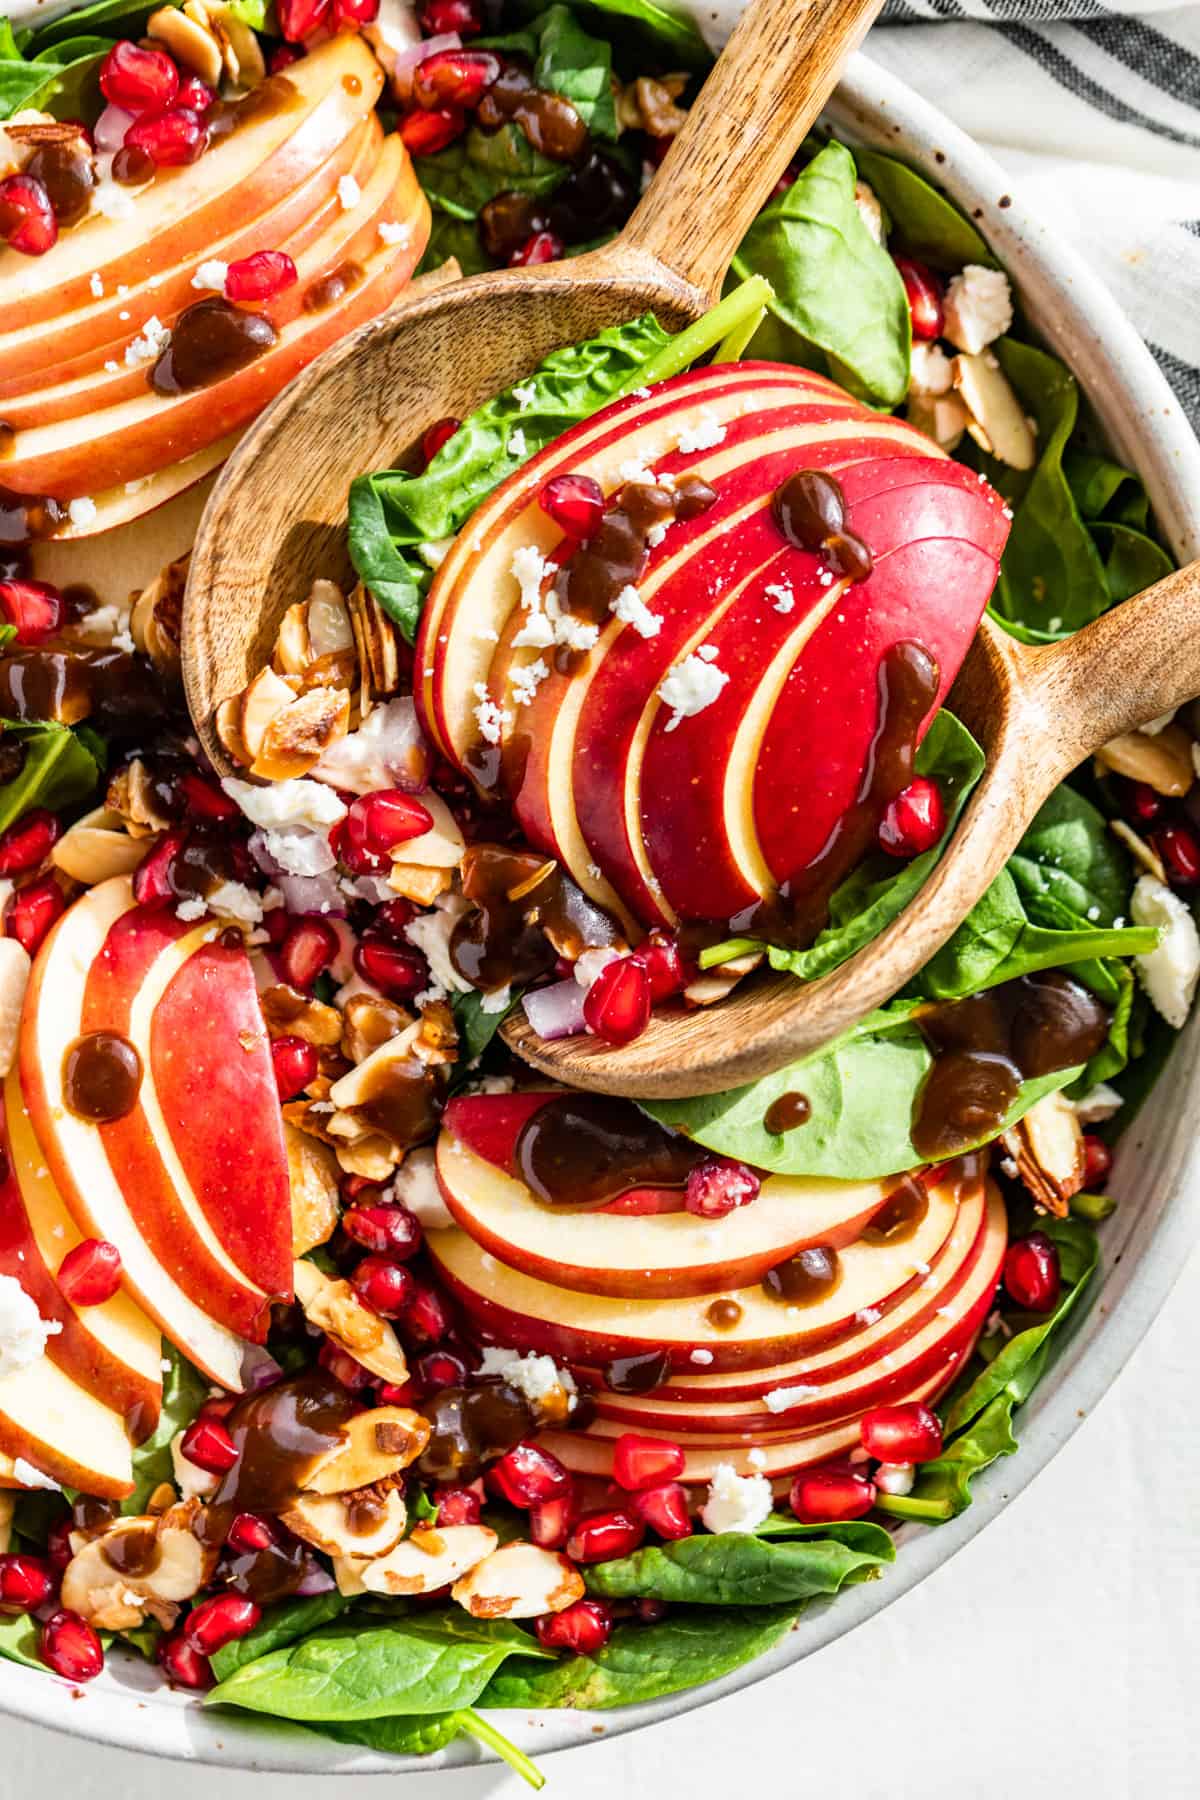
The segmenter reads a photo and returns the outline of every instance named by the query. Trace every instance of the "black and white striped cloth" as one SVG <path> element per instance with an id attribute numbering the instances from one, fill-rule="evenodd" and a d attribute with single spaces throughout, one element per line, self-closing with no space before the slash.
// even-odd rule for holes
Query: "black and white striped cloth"
<path id="1" fill-rule="evenodd" d="M 1097 0 L 890 0 L 865 46 L 869 55 L 923 94 L 995 155 L 1028 200 L 1097 270 L 1147 342 L 1200 432 L 1200 4 L 1173 5 L 1167 0 L 1126 0 L 1106 7 Z"/>

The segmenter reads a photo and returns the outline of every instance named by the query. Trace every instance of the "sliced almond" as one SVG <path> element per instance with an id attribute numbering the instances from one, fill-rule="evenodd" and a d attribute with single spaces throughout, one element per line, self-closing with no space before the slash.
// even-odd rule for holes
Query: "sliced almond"
<path id="1" fill-rule="evenodd" d="M 294 1263 L 294 1291 L 308 1321 L 323 1331 L 343 1349 L 383 1381 L 399 1385 L 408 1379 L 408 1368 L 403 1351 L 389 1323 L 363 1305 L 347 1281 L 330 1278 L 313 1263 L 301 1257 Z M 344 1486 L 364 1486 L 381 1475 L 367 1475 Z"/>
<path id="2" fill-rule="evenodd" d="M 77 820 L 56 843 L 51 853 L 51 861 L 72 879 L 91 887 L 115 876 L 131 874 L 139 865 L 146 853 L 145 840 L 136 839 L 123 829 L 120 815 L 107 807 L 97 807 Z"/>
<path id="3" fill-rule="evenodd" d="M 135 644 L 154 664 L 161 673 L 176 676 L 180 668 L 180 644 L 183 600 L 191 552 L 167 564 L 135 600 L 131 611 L 129 628 Z"/>
<path id="4" fill-rule="evenodd" d="M 240 723 L 242 707 L 242 696 L 232 696 L 219 703 L 214 713 L 214 724 L 218 738 L 233 760 L 242 766 L 248 768 L 252 759 L 242 736 Z"/>
<path id="5" fill-rule="evenodd" d="M 959 394 L 927 395 L 910 393 L 906 405 L 906 420 L 916 429 L 932 439 L 940 447 L 951 452 L 957 448 L 967 428 L 969 415 Z"/>
<path id="6" fill-rule="evenodd" d="M 1062 1093 L 1052 1093 L 1036 1102 L 1017 1125 L 1003 1134 L 1002 1144 L 1016 1162 L 1018 1173 L 1039 1206 L 1061 1217 L 1068 1212 L 1070 1198 L 1084 1187 L 1085 1155 L 1082 1130 L 1074 1109 Z"/>
<path id="7" fill-rule="evenodd" d="M 314 582 L 306 605 L 307 627 L 313 655 L 319 657 L 345 652 L 354 652 L 355 638 L 346 601 L 340 589 L 331 581 L 319 579 Z"/>
<path id="8" fill-rule="evenodd" d="M 257 760 L 262 750 L 268 728 L 277 715 L 294 702 L 293 690 L 271 668 L 263 668 L 251 681 L 242 694 L 238 724 L 241 738 L 251 758 Z"/>
<path id="9" fill-rule="evenodd" d="M 273 1036 L 297 1036 L 319 1048 L 332 1048 L 340 1042 L 342 1027 L 341 1016 L 334 1007 L 315 999 L 284 983 L 278 983 L 265 989 L 258 997 L 268 1031 Z"/>
<path id="10" fill-rule="evenodd" d="M 396 628 L 363 584 L 359 583 L 347 599 L 360 664 L 362 685 L 376 699 L 386 699 L 395 694 L 399 685 L 399 655 Z"/>
<path id="11" fill-rule="evenodd" d="M 1161 859 L 1152 846 L 1129 826 L 1126 821 L 1119 819 L 1109 820 L 1109 828 L 1139 864 L 1161 882 L 1166 883 L 1166 872 Z"/>
<path id="12" fill-rule="evenodd" d="M 9 1550 L 12 1539 L 12 1529 L 16 1495 L 10 1491 L 0 1490 L 0 1554 L 6 1554 Z"/>
<path id="13" fill-rule="evenodd" d="M 357 680 L 358 666 L 354 652 L 343 650 L 329 653 L 313 659 L 305 670 L 301 680 L 301 692 L 306 693 L 317 687 L 342 688 L 349 692 Z"/>
<path id="14" fill-rule="evenodd" d="M 174 59 L 214 89 L 220 84 L 223 66 L 220 48 L 213 34 L 185 12 L 173 6 L 162 8 L 150 15 L 146 25 L 147 35 L 165 46 Z"/>
<path id="15" fill-rule="evenodd" d="M 419 1021 L 408 1026 L 396 1037 L 383 1044 L 367 1058 L 334 1083 L 330 1091 L 330 1098 L 338 1109 L 349 1109 L 364 1103 L 375 1095 L 381 1081 L 394 1072 L 402 1076 L 411 1064 L 414 1077 L 423 1073 L 415 1057 L 414 1046 L 421 1029 Z"/>
<path id="16" fill-rule="evenodd" d="M 1170 797 L 1179 797 L 1187 793 L 1195 780 L 1195 768 L 1192 756 L 1192 737 L 1182 725 L 1170 723 L 1154 734 L 1138 731 L 1127 733 L 1109 741 L 1096 754 L 1096 760 L 1105 768 L 1134 781 L 1145 783 L 1158 793 Z"/>
<path id="17" fill-rule="evenodd" d="M 449 892 L 453 884 L 452 871 L 445 867 L 424 865 L 405 862 L 394 862 L 387 879 L 389 887 L 395 892 L 421 906 L 431 906 L 442 893 Z"/>
<path id="18" fill-rule="evenodd" d="M 465 848 L 465 839 L 446 802 L 431 789 L 416 796 L 430 814 L 433 822 L 431 828 L 419 836 L 398 845 L 389 853 L 393 864 L 455 869 L 460 866 Z"/>
<path id="19" fill-rule="evenodd" d="M 143 838 L 169 830 L 173 820 L 160 808 L 153 781 L 147 768 L 140 758 L 136 757 L 117 772 L 109 782 L 106 794 L 106 808 L 116 814 L 132 836 Z"/>
<path id="20" fill-rule="evenodd" d="M 763 961 L 763 953 L 749 953 L 702 972 L 684 990 L 684 999 L 694 1006 L 702 1006 L 712 1004 L 724 998 L 740 980 L 757 968 Z"/>
<path id="21" fill-rule="evenodd" d="M 284 1133 L 289 1175 L 294 1256 L 298 1258 L 330 1239 L 336 1228 L 339 1215 L 339 1188 L 336 1158 L 327 1146 L 302 1132 L 285 1120 Z"/>
<path id="22" fill-rule="evenodd" d="M 231 77 L 244 91 L 256 87 L 266 78 L 266 67 L 261 47 L 252 29 L 224 0 L 203 0 L 204 7 L 213 25 L 224 37 L 236 63 L 236 71 L 231 73 Z"/>
<path id="23" fill-rule="evenodd" d="M 278 630 L 272 664 L 280 675 L 302 675 L 314 658 L 307 625 L 307 605 L 299 601 L 286 610 Z"/>
<path id="24" fill-rule="evenodd" d="M 288 703 L 275 711 L 264 727 L 251 767 L 253 773 L 267 780 L 284 780 L 304 775 L 316 765 L 323 753 L 347 733 L 349 725 L 350 694 L 344 689 L 319 686 L 293 700 L 289 692 Z M 242 732 L 248 747 L 254 748 L 246 723 L 246 713 L 243 709 Z"/>
<path id="25" fill-rule="evenodd" d="M 430 1438 L 430 1422 L 411 1409 L 387 1405 L 351 1416 L 343 1428 L 341 1445 L 319 1457 L 303 1480 L 306 1491 L 320 1495 L 345 1495 L 385 1481 L 403 1471 L 422 1454 Z"/>
<path id="26" fill-rule="evenodd" d="M 4 936 L 0 941 L 0 1076 L 8 1076 L 16 1056 L 23 1005 L 31 968 L 30 955 L 16 939 Z"/>
<path id="27" fill-rule="evenodd" d="M 391 1488 L 378 1495 L 373 1488 L 356 1494 L 320 1496 L 309 1493 L 301 1494 L 280 1517 L 283 1524 L 297 1536 L 330 1556 L 373 1558 L 389 1552 L 403 1537 L 407 1520 L 407 1509 L 399 1489 Z"/>
<path id="28" fill-rule="evenodd" d="M 442 1548 L 433 1553 L 423 1548 L 419 1539 L 409 1537 L 384 1556 L 373 1560 L 358 1558 L 335 1559 L 334 1570 L 339 1589 L 344 1594 L 376 1593 L 390 1595 L 413 1595 L 428 1593 L 457 1580 L 494 1551 L 499 1541 L 495 1532 L 485 1526 L 467 1525 L 446 1528 L 437 1534 Z"/>
<path id="29" fill-rule="evenodd" d="M 1007 465 L 1019 470 L 1033 469 L 1037 459 L 1036 442 L 1033 431 L 1016 395 L 993 352 L 985 350 L 978 354 L 959 353 L 953 360 L 955 386 L 969 414 L 967 431 L 980 447 Z"/>
<path id="30" fill-rule="evenodd" d="M 357 992 L 349 997 L 342 1009 L 342 1032 L 340 1046 L 343 1055 L 353 1063 L 362 1063 L 379 1048 L 393 1040 L 414 1023 L 410 1015 L 395 1003 L 383 997 Z"/>
<path id="31" fill-rule="evenodd" d="M 352 1144 L 338 1145 L 336 1152 L 338 1163 L 344 1173 L 360 1177 L 370 1183 L 383 1183 L 390 1179 L 400 1161 L 400 1152 L 390 1139 L 378 1133 L 372 1133 Z"/>
<path id="32" fill-rule="evenodd" d="M 157 1516 L 143 1515 L 117 1520 L 108 1531 L 82 1544 L 62 1575 L 61 1604 L 98 1629 L 121 1630 L 139 1626 L 148 1615 L 167 1626 L 174 1623 L 180 1602 L 190 1599 L 208 1582 L 217 1561 L 217 1549 L 203 1544 L 194 1531 L 200 1503 L 191 1499 Z M 152 1565 L 143 1571 L 130 1570 L 118 1568 L 119 1541 L 133 1532 L 154 1539 Z"/>
<path id="33" fill-rule="evenodd" d="M 527 1543 L 514 1542 L 497 1549 L 471 1569 L 452 1589 L 452 1598 L 478 1619 L 525 1618 L 561 1611 L 585 1595 L 585 1582 L 575 1566 L 562 1554 Z"/>

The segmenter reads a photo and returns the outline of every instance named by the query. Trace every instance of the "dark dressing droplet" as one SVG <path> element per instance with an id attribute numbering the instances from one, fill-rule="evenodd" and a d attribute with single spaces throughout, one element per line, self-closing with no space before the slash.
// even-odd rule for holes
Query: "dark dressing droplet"
<path id="1" fill-rule="evenodd" d="M 76 1116 L 100 1123 L 125 1117 L 136 1106 L 142 1078 L 142 1062 L 137 1048 L 120 1034 L 101 1030 L 77 1038 L 65 1053 L 63 1068 L 63 1092 L 66 1105 Z"/>
<path id="2" fill-rule="evenodd" d="M 779 1095 L 769 1106 L 763 1118 L 764 1129 L 773 1135 L 781 1135 L 805 1124 L 811 1116 L 811 1106 L 805 1094 L 789 1091 Z"/>
<path id="3" fill-rule="evenodd" d="M 605 1383 L 611 1391 L 623 1394 L 643 1394 L 661 1386 L 670 1370 L 670 1354 L 665 1349 L 617 1359 L 611 1362 L 605 1370 Z"/>
<path id="4" fill-rule="evenodd" d="M 149 380 L 154 391 L 168 396 L 195 391 L 226 378 L 268 351 L 277 341 L 278 334 L 269 319 L 259 314 L 240 310 L 221 296 L 211 296 L 192 304 L 178 316 L 170 342 L 151 369 Z"/>
<path id="5" fill-rule="evenodd" d="M 715 1330 L 728 1331 L 735 1328 L 743 1316 L 743 1309 L 738 1302 L 727 1296 L 713 1301 L 706 1310 L 705 1317 L 709 1325 Z"/>
<path id="6" fill-rule="evenodd" d="M 548 1102 L 529 1118 L 518 1136 L 514 1160 L 522 1179 L 537 1198 L 550 1205 L 594 1208 L 637 1188 L 682 1189 L 703 1153 L 686 1140 L 674 1137 L 627 1100 L 596 1094 L 564 1094 Z"/>
<path id="7" fill-rule="evenodd" d="M 762 1288 L 768 1298 L 784 1303 L 801 1306 L 813 1304 L 831 1294 L 842 1278 L 842 1263 L 835 1249 L 825 1246 L 810 1246 L 769 1271 L 762 1281 Z"/>

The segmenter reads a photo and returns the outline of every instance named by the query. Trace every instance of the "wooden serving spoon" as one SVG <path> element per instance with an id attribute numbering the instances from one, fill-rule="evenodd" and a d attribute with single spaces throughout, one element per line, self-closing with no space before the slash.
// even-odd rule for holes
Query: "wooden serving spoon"
<path id="1" fill-rule="evenodd" d="M 282 613 L 320 577 L 352 579 L 345 543 L 345 494 L 353 475 L 401 460 L 438 417 L 461 416 L 530 372 L 550 352 L 651 309 L 670 329 L 682 328 L 713 304 L 736 246 L 832 89 L 842 60 L 865 31 L 881 0 L 754 0 L 710 77 L 652 186 L 617 241 L 569 262 L 483 275 L 397 307 L 321 357 L 264 413 L 239 445 L 208 503 L 194 548 L 183 618 L 183 673 L 195 727 L 217 767 L 232 767 L 212 725 L 217 703 L 240 690 L 269 659 Z M 584 1036 L 545 1044 L 519 1015 L 504 1027 L 510 1047 L 544 1073 L 580 1087 L 644 1098 L 714 1093 L 773 1071 L 819 1048 L 895 993 L 947 939 L 1007 859 L 1043 798 L 1075 765 L 1104 742 L 1200 693 L 1200 567 L 1167 578 L 1060 647 L 1026 650 L 985 620 L 949 701 L 983 745 L 989 766 L 939 867 L 901 918 L 843 967 L 809 985 L 788 976 L 755 978 L 711 1011 L 657 1015 L 641 1038 L 617 1050 Z"/>

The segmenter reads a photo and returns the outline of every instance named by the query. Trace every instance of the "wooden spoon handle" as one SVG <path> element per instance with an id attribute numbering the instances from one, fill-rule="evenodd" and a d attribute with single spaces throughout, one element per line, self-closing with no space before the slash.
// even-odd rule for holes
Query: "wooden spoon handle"
<path id="1" fill-rule="evenodd" d="M 1025 651 L 1021 659 L 1026 697 L 1037 708 L 1046 737 L 1045 757 L 1057 780 L 1103 744 L 1200 695 L 1200 562 L 1194 562 L 1118 606 L 1063 644 Z"/>
<path id="2" fill-rule="evenodd" d="M 655 178 L 614 248 L 645 250 L 675 275 L 715 300 L 734 251 L 834 87 L 845 58 L 862 38 L 883 0 L 755 0 L 744 13 Z"/>

